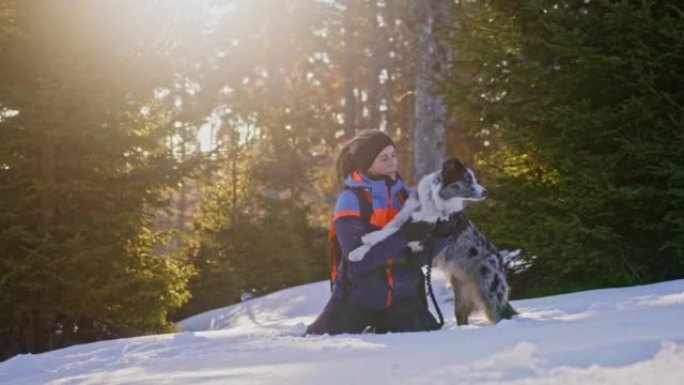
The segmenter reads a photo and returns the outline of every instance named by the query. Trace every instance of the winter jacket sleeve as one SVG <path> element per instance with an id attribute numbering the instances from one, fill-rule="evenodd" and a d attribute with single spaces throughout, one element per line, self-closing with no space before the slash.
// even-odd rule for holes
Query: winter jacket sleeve
<path id="1" fill-rule="evenodd" d="M 358 198 L 350 191 L 344 191 L 338 199 L 335 211 L 335 218 L 333 223 L 342 252 L 345 257 L 353 250 L 362 244 L 361 237 L 370 231 L 360 218 Z M 354 262 L 348 261 L 350 269 L 352 272 L 362 273 L 377 269 L 385 264 L 391 256 L 395 262 L 399 262 L 405 258 L 406 253 L 402 250 L 407 247 L 407 242 L 398 233 L 394 233 L 384 240 L 378 243 L 371 248 L 362 261 Z"/>
<path id="2" fill-rule="evenodd" d="M 368 251 L 363 260 L 356 262 L 348 261 L 351 270 L 361 273 L 376 269 L 384 265 L 391 256 L 396 263 L 402 261 L 405 257 L 405 252 L 402 250 L 407 247 L 407 242 L 398 233 L 394 233 L 382 241 L 376 244 Z M 367 227 L 362 221 L 360 217 L 349 216 L 345 216 L 335 219 L 334 224 L 335 228 L 342 252 L 345 257 L 353 250 L 362 244 L 361 237 L 367 233 Z"/>

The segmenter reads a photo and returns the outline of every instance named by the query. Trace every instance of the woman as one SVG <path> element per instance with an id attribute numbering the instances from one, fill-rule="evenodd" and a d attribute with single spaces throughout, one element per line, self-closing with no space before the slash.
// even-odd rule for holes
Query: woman
<path id="1" fill-rule="evenodd" d="M 346 189 L 340 193 L 337 199 L 333 223 L 342 252 L 345 259 L 341 265 L 331 298 L 323 311 L 307 329 L 306 334 L 325 334 L 358 333 L 369 331 L 378 333 L 432 330 L 439 328 L 439 324 L 428 310 L 425 298 L 423 274 L 421 268 L 446 245 L 446 238 L 455 224 L 455 220 L 439 222 L 437 226 L 422 222 L 407 222 L 396 232 L 370 249 L 362 261 L 352 262 L 346 259 L 348 253 L 360 245 L 362 235 L 382 228 L 397 214 L 403 203 L 401 191 L 405 189 L 398 173 L 398 160 L 395 146 L 390 137 L 378 130 L 363 130 L 344 145 L 336 160 L 336 170 L 340 181 L 344 180 Z M 351 189 L 363 188 L 372 200 L 372 214 L 368 225 L 361 220 L 359 199 Z M 426 242 L 425 252 L 413 253 L 406 243 L 414 241 Z"/>

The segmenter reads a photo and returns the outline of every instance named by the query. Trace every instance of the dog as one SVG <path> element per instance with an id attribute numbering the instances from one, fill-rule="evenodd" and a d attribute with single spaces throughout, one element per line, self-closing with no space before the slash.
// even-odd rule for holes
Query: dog
<path id="1" fill-rule="evenodd" d="M 502 255 L 496 248 L 477 228 L 470 220 L 463 216 L 462 220 L 466 221 L 464 230 L 451 236 L 447 245 L 434 259 L 433 265 L 439 268 L 445 275 L 453 293 L 453 300 L 455 317 L 458 325 L 467 325 L 469 316 L 477 310 L 482 312 L 489 323 L 495 324 L 504 319 L 509 319 L 518 314 L 509 302 L 510 287 L 507 282 L 505 268 Z"/>
<path id="2" fill-rule="evenodd" d="M 508 319 L 517 314 L 510 304 L 508 298 L 510 290 L 505 277 L 505 269 L 502 256 L 489 240 L 479 231 L 473 223 L 462 215 L 461 220 L 465 222 L 457 233 L 451 234 L 447 246 L 434 260 L 433 264 L 445 273 L 454 295 L 454 310 L 458 326 L 468 324 L 468 318 L 475 310 L 481 310 L 489 323 L 496 323 L 503 319 Z M 421 178 L 416 189 L 409 195 L 400 211 L 383 229 L 366 234 L 362 238 L 362 245 L 350 252 L 348 257 L 350 261 L 361 261 L 371 247 L 397 231 L 406 221 L 436 223 L 462 211 L 470 201 L 483 201 L 486 197 L 486 189 L 478 183 L 473 171 L 456 158 L 444 162 L 441 169 Z M 418 242 L 412 242 L 408 245 L 415 251 L 420 251 L 424 247 Z"/>

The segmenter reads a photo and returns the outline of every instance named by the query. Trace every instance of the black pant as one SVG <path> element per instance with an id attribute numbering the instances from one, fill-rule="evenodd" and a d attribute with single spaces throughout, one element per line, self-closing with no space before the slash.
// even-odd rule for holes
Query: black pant
<path id="1" fill-rule="evenodd" d="M 368 310 L 340 300 L 331 299 L 322 312 L 313 323 L 309 325 L 305 334 L 325 334 L 360 333 L 367 329 L 376 333 L 422 331 L 439 329 L 440 326 L 423 302 L 416 298 L 412 298 L 407 300 L 399 301 L 389 308 L 380 310 Z"/>

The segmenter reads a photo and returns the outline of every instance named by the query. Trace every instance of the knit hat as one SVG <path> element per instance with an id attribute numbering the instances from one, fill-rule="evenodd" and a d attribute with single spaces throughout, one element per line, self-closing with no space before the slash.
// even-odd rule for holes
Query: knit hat
<path id="1" fill-rule="evenodd" d="M 373 135 L 363 141 L 358 141 L 358 146 L 351 151 L 352 158 L 356 166 L 363 172 L 367 171 L 372 165 L 375 159 L 380 152 L 388 146 L 391 145 L 396 147 L 391 138 L 383 132 L 378 130 L 372 130 L 374 131 Z"/>

